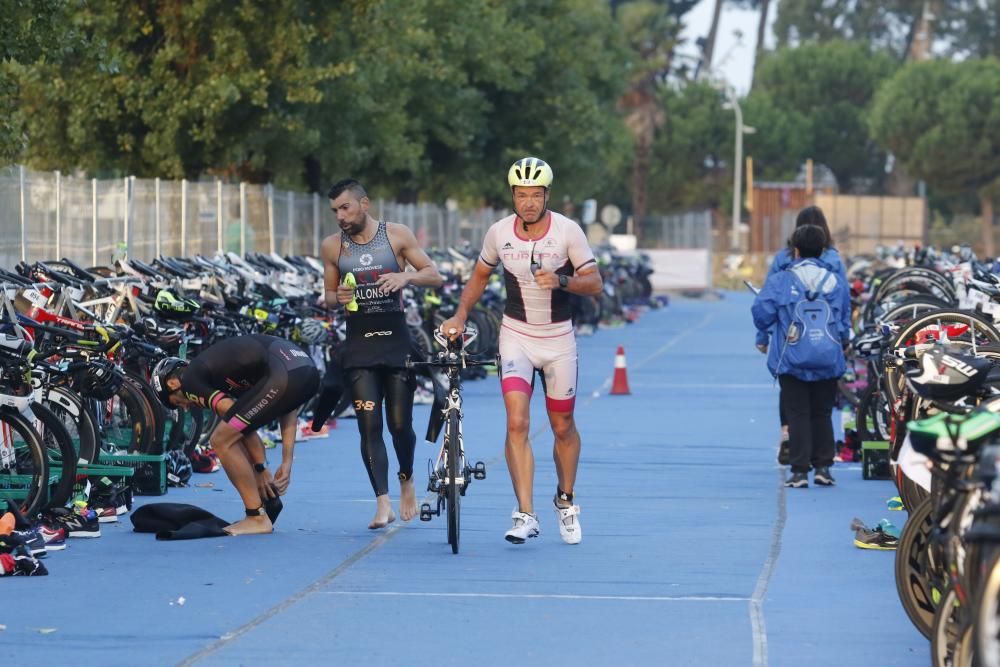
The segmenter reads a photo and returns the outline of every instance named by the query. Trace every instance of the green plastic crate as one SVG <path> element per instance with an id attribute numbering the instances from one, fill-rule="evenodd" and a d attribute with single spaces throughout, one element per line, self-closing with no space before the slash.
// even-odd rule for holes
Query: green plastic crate
<path id="1" fill-rule="evenodd" d="M 25 500 L 32 488 L 33 479 L 33 475 L 0 475 L 0 498 L 6 498 L 12 500 Z M 49 491 L 58 484 L 61 478 L 61 469 L 50 470 L 49 477 Z"/>
<path id="2" fill-rule="evenodd" d="M 167 483 L 166 454 L 151 455 L 145 454 L 111 454 L 101 452 L 98 457 L 98 463 L 102 465 L 117 466 L 124 466 L 132 469 L 132 491 L 138 495 L 163 495 L 167 493 Z"/>
<path id="3" fill-rule="evenodd" d="M 861 455 L 863 479 L 892 479 L 892 474 L 889 456 L 889 441 L 862 441 Z"/>

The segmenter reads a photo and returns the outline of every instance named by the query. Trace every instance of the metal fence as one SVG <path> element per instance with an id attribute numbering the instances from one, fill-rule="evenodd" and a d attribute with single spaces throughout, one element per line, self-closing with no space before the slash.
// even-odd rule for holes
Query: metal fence
<path id="1" fill-rule="evenodd" d="M 0 168 L 0 266 L 9 268 L 18 262 L 67 258 L 88 265 L 106 264 L 121 247 L 132 257 L 148 261 L 158 256 L 211 255 L 219 251 L 248 252 L 275 252 L 282 255 L 319 254 L 320 240 L 337 230 L 335 220 L 324 196 L 276 189 L 271 185 L 231 184 L 220 181 L 174 181 L 129 177 L 114 179 L 88 179 L 12 166 Z M 376 218 L 409 225 L 424 247 L 479 247 L 490 224 L 509 212 L 490 208 L 472 210 L 426 203 L 407 204 L 374 199 L 370 212 Z"/>
<path id="2" fill-rule="evenodd" d="M 600 245 L 614 239 L 634 236 L 637 249 L 711 249 L 713 245 L 713 219 L 712 212 L 708 210 L 700 210 L 661 215 L 648 215 L 636 226 L 629 220 L 621 222 L 609 230 L 606 225 L 596 223 L 586 227 L 588 237 L 594 245 Z"/>
<path id="3" fill-rule="evenodd" d="M 653 248 L 712 249 L 712 213 L 707 210 L 660 216 L 658 228 L 660 233 L 658 238 L 654 236 L 650 241 L 656 245 L 647 246 Z M 652 226 L 649 231 L 654 232 L 657 226 Z"/>

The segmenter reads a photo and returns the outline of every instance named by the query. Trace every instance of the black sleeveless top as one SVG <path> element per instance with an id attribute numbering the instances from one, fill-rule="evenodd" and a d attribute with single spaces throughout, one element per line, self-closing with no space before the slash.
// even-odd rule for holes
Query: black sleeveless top
<path id="1" fill-rule="evenodd" d="M 341 361 L 343 368 L 371 367 L 380 366 L 398 368 L 403 367 L 411 346 L 409 332 L 404 318 L 402 292 L 391 293 L 380 290 L 375 284 L 382 274 L 402 272 L 388 237 L 386 221 L 379 221 L 377 233 L 368 243 L 358 244 L 342 232 L 341 250 L 338 266 L 342 279 L 349 272 L 353 273 L 356 281 L 355 297 L 358 305 L 357 311 L 347 313 L 347 337 L 342 352 Z"/>

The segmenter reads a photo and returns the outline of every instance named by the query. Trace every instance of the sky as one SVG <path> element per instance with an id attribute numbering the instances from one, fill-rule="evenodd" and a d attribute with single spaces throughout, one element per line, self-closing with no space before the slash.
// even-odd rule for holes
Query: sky
<path id="1" fill-rule="evenodd" d="M 749 91 L 754 55 L 759 12 L 735 8 L 723 5 L 713 61 L 714 68 L 721 71 L 723 77 L 742 95 Z M 692 55 L 698 52 L 694 41 L 701 36 L 707 36 L 710 29 L 715 0 L 701 0 L 684 18 L 687 27 L 682 34 L 687 42 L 680 52 Z M 765 46 L 771 49 L 774 44 L 774 38 L 771 30 L 780 0 L 772 0 L 769 12 L 769 28 L 766 35 Z M 742 32 L 742 38 L 738 39 L 733 33 L 738 30 Z"/>

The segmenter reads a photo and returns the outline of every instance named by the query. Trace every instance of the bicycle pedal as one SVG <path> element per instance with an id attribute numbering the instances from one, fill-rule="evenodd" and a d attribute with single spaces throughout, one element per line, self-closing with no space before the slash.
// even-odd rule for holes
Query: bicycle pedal
<path id="1" fill-rule="evenodd" d="M 419 517 L 421 521 L 431 521 L 434 513 L 432 512 L 429 504 L 425 503 L 421 505 Z"/>
<path id="2" fill-rule="evenodd" d="M 485 465 L 482 461 L 478 461 L 475 465 L 472 472 L 473 478 L 477 480 L 482 480 L 486 478 L 486 469 Z"/>

